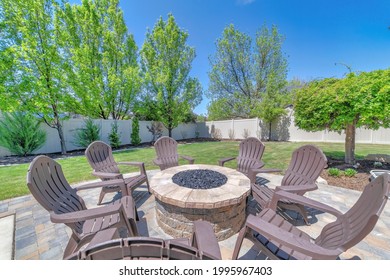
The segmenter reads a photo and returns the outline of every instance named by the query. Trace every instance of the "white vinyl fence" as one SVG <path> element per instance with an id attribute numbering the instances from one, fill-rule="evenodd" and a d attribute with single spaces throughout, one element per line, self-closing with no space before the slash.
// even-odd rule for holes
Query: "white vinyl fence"
<path id="1" fill-rule="evenodd" d="M 253 119 L 230 120 L 216 121 L 211 121 L 187 124 L 181 124 L 172 131 L 172 137 L 177 140 L 195 138 L 200 137 L 205 138 L 228 139 L 243 139 L 249 137 L 257 137 L 263 140 L 268 140 L 269 132 L 269 124 L 264 123 L 259 119 Z M 271 129 L 271 140 L 280 141 L 305 142 L 344 142 L 346 134 L 326 131 L 314 132 L 307 132 L 298 128 L 294 124 L 293 110 L 288 109 L 288 115 L 273 123 Z M 390 129 L 384 129 L 382 128 L 378 130 L 356 129 L 356 143 L 390 144 Z M 84 126 L 84 119 L 71 119 L 63 122 L 64 133 L 66 141 L 66 146 L 68 151 L 83 149 L 83 147 L 76 146 L 74 137 L 76 131 Z M 42 123 L 42 127 L 47 133 L 47 140 L 44 146 L 40 149 L 34 152 L 35 154 L 48 153 L 57 153 L 61 151 L 57 130 L 51 128 Z M 122 145 L 130 144 L 130 138 L 132 127 L 132 120 L 117 120 Z M 101 127 L 100 139 L 109 144 L 108 137 L 111 131 L 111 126 L 114 120 L 94 120 Z M 151 126 L 151 121 L 139 121 L 141 143 L 151 142 L 153 138 L 151 132 L 146 128 Z M 11 155 L 9 151 L 0 147 L 0 156 L 4 156 Z M 168 131 L 164 128 L 163 135 L 168 135 Z"/>
<path id="2" fill-rule="evenodd" d="M 63 129 L 67 151 L 70 151 L 84 149 L 83 147 L 78 147 L 75 142 L 75 135 L 77 130 L 84 127 L 85 121 L 82 119 L 72 119 L 63 121 Z M 61 150 L 60 142 L 57 130 L 50 127 L 43 123 L 41 126 L 47 133 L 47 138 L 43 147 L 35 151 L 34 154 L 59 153 Z M 195 138 L 195 134 L 197 125 L 195 122 L 191 124 L 181 124 L 172 131 L 172 137 L 177 140 L 184 139 Z M 118 126 L 118 132 L 120 135 L 120 140 L 122 145 L 131 144 L 132 120 L 117 120 Z M 111 126 L 114 122 L 114 120 L 105 120 L 93 120 L 100 128 L 100 140 L 101 140 L 109 144 L 109 135 L 111 132 Z M 152 134 L 148 129 L 151 125 L 152 121 L 139 121 L 139 133 L 142 143 L 151 142 L 152 140 Z M 7 149 L 0 147 L 0 156 L 8 156 L 12 154 Z M 168 135 L 168 130 L 164 128 L 163 135 Z"/>
<path id="3" fill-rule="evenodd" d="M 201 137 L 211 137 L 225 139 L 242 139 L 248 136 L 253 136 L 263 140 L 269 138 L 269 125 L 256 118 L 257 119 L 210 121 L 205 123 L 200 127 Z M 292 109 L 288 109 L 288 114 L 272 124 L 271 131 L 271 140 L 278 141 L 307 142 L 345 142 L 345 132 L 338 133 L 326 130 L 317 132 L 308 132 L 300 129 L 294 125 L 294 117 Z M 356 143 L 386 144 L 390 144 L 390 129 L 381 128 L 377 130 L 372 130 L 361 128 L 356 129 Z M 198 124 L 198 130 L 199 128 L 201 124 Z"/>

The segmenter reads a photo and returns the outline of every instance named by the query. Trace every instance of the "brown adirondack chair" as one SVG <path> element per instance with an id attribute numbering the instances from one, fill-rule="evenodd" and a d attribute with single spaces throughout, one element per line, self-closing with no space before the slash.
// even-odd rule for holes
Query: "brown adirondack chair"
<path id="1" fill-rule="evenodd" d="M 252 215 L 248 216 L 245 226 L 240 232 L 236 242 L 232 258 L 237 260 L 244 236 L 250 238 L 266 256 L 271 259 L 336 259 L 342 254 L 365 238 L 374 228 L 389 198 L 390 180 L 390 174 L 384 174 L 368 184 L 364 189 L 360 197 L 352 207 L 344 214 L 326 205 L 305 197 L 283 191 L 276 192 L 273 198 L 270 207 L 263 210 L 256 216 Z M 291 224 L 276 213 L 277 201 L 286 198 L 291 201 L 295 200 L 300 203 L 332 214 L 336 216 L 336 220 L 327 224 L 315 239 Z"/>
<path id="2" fill-rule="evenodd" d="M 144 164 L 143 162 L 116 162 L 113 156 L 111 147 L 107 144 L 101 141 L 95 141 L 86 148 L 85 154 L 90 165 L 93 169 L 92 174 L 97 177 L 104 181 L 108 180 L 117 179 L 123 179 L 125 182 L 127 187 L 125 191 L 122 196 L 131 195 L 135 188 L 136 188 L 144 183 L 146 183 L 149 192 L 150 194 L 149 184 Z M 132 177 L 124 178 L 123 174 L 121 173 L 118 165 L 125 165 L 136 166 L 140 169 L 140 174 Z M 120 187 L 114 184 L 107 186 L 102 188 L 99 197 L 98 201 L 98 205 L 100 205 L 106 193 L 117 192 L 121 191 Z"/>
<path id="3" fill-rule="evenodd" d="M 163 136 L 156 141 L 154 145 L 156 153 L 156 158 L 153 162 L 159 166 L 160 170 L 162 170 L 179 165 L 179 157 L 183 158 L 189 162 L 189 164 L 194 164 L 194 159 L 188 156 L 179 155 L 177 149 L 178 144 L 172 137 Z"/>
<path id="4" fill-rule="evenodd" d="M 218 163 L 222 167 L 226 162 L 237 159 L 237 171 L 241 172 L 250 178 L 252 183 L 255 183 L 256 179 L 256 174 L 249 171 L 252 169 L 258 169 L 262 168 L 265 164 L 261 159 L 264 152 L 265 148 L 264 144 L 256 137 L 249 137 L 240 142 L 239 149 L 239 153 L 237 157 L 231 157 L 220 159 Z M 276 169 L 261 169 L 265 172 L 278 172 L 282 170 Z"/>
<path id="5" fill-rule="evenodd" d="M 191 239 L 184 238 L 178 239 L 164 240 L 159 238 L 147 237 L 133 237 L 118 239 L 114 229 L 105 230 L 98 233 L 86 248 L 81 250 L 66 259 L 73 260 L 107 260 L 132 259 L 192 260 L 203 259 L 209 260 L 214 259 L 221 260 L 221 254 L 219 246 L 213 230 L 211 224 L 205 221 L 196 221 L 194 224 L 194 231 Z"/>
<path id="6" fill-rule="evenodd" d="M 50 218 L 53 223 L 64 223 L 73 231 L 64 253 L 65 258 L 89 242 L 96 233 L 101 230 L 113 227 L 127 230 L 126 236 L 137 236 L 138 232 L 135 220 L 137 215 L 136 214 L 135 202 L 131 196 L 125 196 L 111 204 L 106 206 L 89 209 L 88 210 L 83 200 L 77 193 L 77 191 L 93 188 L 100 188 L 112 183 L 107 181 L 85 184 L 76 188 L 72 188 L 67 181 L 64 176 L 61 166 L 52 159 L 46 156 L 37 156 L 31 163 L 27 175 L 27 185 L 30 191 L 35 198 L 50 214 Z M 124 189 L 126 187 L 122 179 L 113 182 Z"/>
<path id="7" fill-rule="evenodd" d="M 304 145 L 294 151 L 288 168 L 281 182 L 281 186 L 277 186 L 274 190 L 258 184 L 252 184 L 252 194 L 255 200 L 258 202 L 262 209 L 267 208 L 271 200 L 275 190 L 282 190 L 304 196 L 304 194 L 308 191 L 316 190 L 318 188 L 316 181 L 322 171 L 327 165 L 327 158 L 319 148 L 313 145 Z M 296 211 L 301 214 L 306 224 L 309 224 L 306 208 L 298 203 L 293 203 L 287 199 L 279 201 L 278 206 L 282 209 L 288 209 Z M 255 177 L 257 173 L 263 173 L 268 171 L 260 169 L 256 170 L 251 170 L 252 174 L 249 176 Z"/>

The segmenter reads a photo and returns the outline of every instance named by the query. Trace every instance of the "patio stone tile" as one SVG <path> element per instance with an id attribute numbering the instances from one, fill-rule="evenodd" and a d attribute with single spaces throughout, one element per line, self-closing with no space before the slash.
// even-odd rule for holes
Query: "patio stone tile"
<path id="1" fill-rule="evenodd" d="M 15 259 L 19 260 L 38 259 L 39 259 L 39 257 L 38 248 L 36 243 L 34 243 L 22 248 L 23 249 L 17 250 L 16 249 L 15 255 Z"/>
<path id="2" fill-rule="evenodd" d="M 7 212 L 8 212 L 8 204 L 4 203 L 2 204 L 0 204 L 0 213 Z"/>
<path id="3" fill-rule="evenodd" d="M 11 206 L 16 205 L 22 205 L 28 201 L 31 201 L 32 199 L 32 197 L 26 196 L 21 196 L 23 197 L 18 197 L 9 201 L 9 205 Z"/>
<path id="4" fill-rule="evenodd" d="M 63 257 L 63 250 L 64 250 L 59 244 L 58 246 L 52 247 L 51 246 L 50 250 L 44 252 L 40 255 L 40 259 L 45 260 L 61 260 Z"/>
<path id="5" fill-rule="evenodd" d="M 26 236 L 22 238 L 20 238 L 15 240 L 15 249 L 17 253 L 19 250 L 23 251 L 27 246 L 27 248 L 31 246 L 29 245 L 34 245 L 35 247 L 37 246 L 37 242 L 36 237 L 35 235 L 28 235 L 30 236 Z"/>
<path id="6" fill-rule="evenodd" d="M 62 224 L 53 224 L 47 211 L 36 202 L 32 196 L 28 195 L 20 198 L 0 201 L 0 213 L 15 210 L 16 214 L 15 250 L 14 255 L 15 259 L 62 259 L 64 250 L 71 234 L 70 229 Z M 357 259 L 370 260 L 381 259 L 390 260 L 390 204 L 388 203 L 372 233 L 361 242 L 341 255 L 341 259 Z M 164 238 L 171 238 L 157 225 L 155 202 L 154 196 L 149 194 L 144 186 L 134 192 L 135 199 L 141 220 L 138 224 L 140 233 L 144 236 L 148 236 Z M 305 194 L 307 196 L 330 205 L 343 212 L 347 211 L 359 197 L 359 192 L 322 184 L 319 184 L 319 189 Z M 311 226 L 305 226 L 301 217 L 294 212 L 285 214 L 296 220 L 290 220 L 301 229 L 313 236 L 317 236 L 322 227 L 335 218 L 331 215 L 308 209 Z M 251 241 L 245 239 L 240 254 L 240 259 L 265 259 L 264 255 L 258 252 Z M 223 259 L 230 259 L 237 237 L 237 233 L 229 238 L 219 243 Z M 98 189 L 79 192 L 88 207 L 97 207 Z M 257 178 L 266 183 L 271 188 L 280 183 L 282 176 L 269 174 L 263 174 Z M 256 214 L 259 210 L 257 205 L 253 198 L 249 197 L 246 213 Z M 104 203 L 109 203 L 120 196 L 114 193 L 106 195 Z M 150 182 L 152 175 L 159 172 L 158 170 L 148 171 Z"/>
<path id="7" fill-rule="evenodd" d="M 27 236 L 28 237 L 33 235 L 36 236 L 35 227 L 31 221 L 30 224 L 31 225 L 27 225 L 20 228 L 17 228 L 21 225 L 16 224 L 15 240 L 17 241 L 21 239 L 23 239 Z"/>
<path id="8" fill-rule="evenodd" d="M 22 211 L 18 211 L 17 216 L 16 214 L 16 219 L 18 222 L 24 220 L 31 220 L 33 217 L 33 211 L 31 210 L 27 210 L 23 212 Z"/>

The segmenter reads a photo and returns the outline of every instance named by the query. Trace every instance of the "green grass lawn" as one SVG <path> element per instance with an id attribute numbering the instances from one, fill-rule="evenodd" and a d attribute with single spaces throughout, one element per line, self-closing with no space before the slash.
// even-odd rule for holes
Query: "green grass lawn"
<path id="1" fill-rule="evenodd" d="M 208 164 L 218 164 L 218 159 L 226 157 L 238 155 L 239 142 L 229 141 L 223 141 L 221 142 L 202 142 L 179 145 L 178 149 L 180 154 L 191 156 L 195 159 L 195 163 Z M 0 167 L 0 200 L 26 195 L 29 191 L 26 185 L 26 175 L 29 164 L 23 164 L 5 167 Z M 306 143 L 284 142 L 265 142 L 266 148 L 262 159 L 268 168 L 275 168 L 286 169 L 290 160 L 291 154 L 295 149 Z M 92 171 L 84 155 L 58 160 L 62 167 L 65 175 L 70 184 L 95 179 L 90 173 Z M 114 158 L 118 161 L 144 161 L 147 170 L 159 169 L 152 161 L 155 156 L 154 148 L 148 147 L 146 148 L 138 148 L 124 151 L 114 152 Z M 370 154 L 390 154 L 390 145 L 357 144 L 355 152 L 357 159 L 361 159 Z M 313 143 L 323 150 L 326 155 L 331 157 L 344 158 L 344 143 Z M 136 169 L 124 166 L 121 170 L 124 173 L 135 171 Z M 235 167 L 234 161 L 226 163 L 227 167 Z M 185 161 L 180 161 L 180 164 L 185 164 Z"/>

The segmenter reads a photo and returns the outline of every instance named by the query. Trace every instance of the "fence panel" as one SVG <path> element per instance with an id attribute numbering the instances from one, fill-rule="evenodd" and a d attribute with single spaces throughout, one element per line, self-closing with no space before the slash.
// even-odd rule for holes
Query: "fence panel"
<path id="1" fill-rule="evenodd" d="M 250 136 L 262 139 L 268 139 L 269 135 L 269 124 L 265 123 L 258 119 L 243 119 L 241 120 L 233 120 L 213 121 L 185 124 L 181 124 L 172 131 L 172 137 L 177 140 L 200 137 L 205 138 L 232 139 L 243 139 Z M 288 114 L 276 122 L 272 124 L 271 131 L 271 139 L 279 141 L 310 142 L 345 142 L 345 133 L 329 132 L 330 131 L 308 132 L 300 129 L 294 125 L 294 119 L 291 109 Z M 361 128 L 356 130 L 356 143 L 390 144 L 390 129 L 386 129 L 382 128 L 376 131 Z M 75 142 L 75 135 L 76 131 L 84 126 L 85 121 L 82 119 L 71 119 L 63 122 L 63 128 L 66 146 L 68 151 L 83 149 L 83 147 L 78 147 Z M 38 150 L 33 154 L 52 153 L 56 153 L 61 152 L 59 137 L 56 129 L 51 128 L 45 124 L 40 124 L 47 134 L 47 140 L 44 146 Z M 122 145 L 131 144 L 130 138 L 132 127 L 132 120 L 118 120 L 118 131 Z M 95 120 L 93 121 L 101 127 L 100 139 L 109 144 L 109 136 L 114 120 Z M 152 142 L 152 135 L 148 128 L 151 126 L 152 121 L 139 121 L 141 143 Z M 12 154 L 7 149 L 0 147 L 0 156 L 8 156 Z M 168 135 L 168 131 L 164 126 L 163 135 Z"/>

